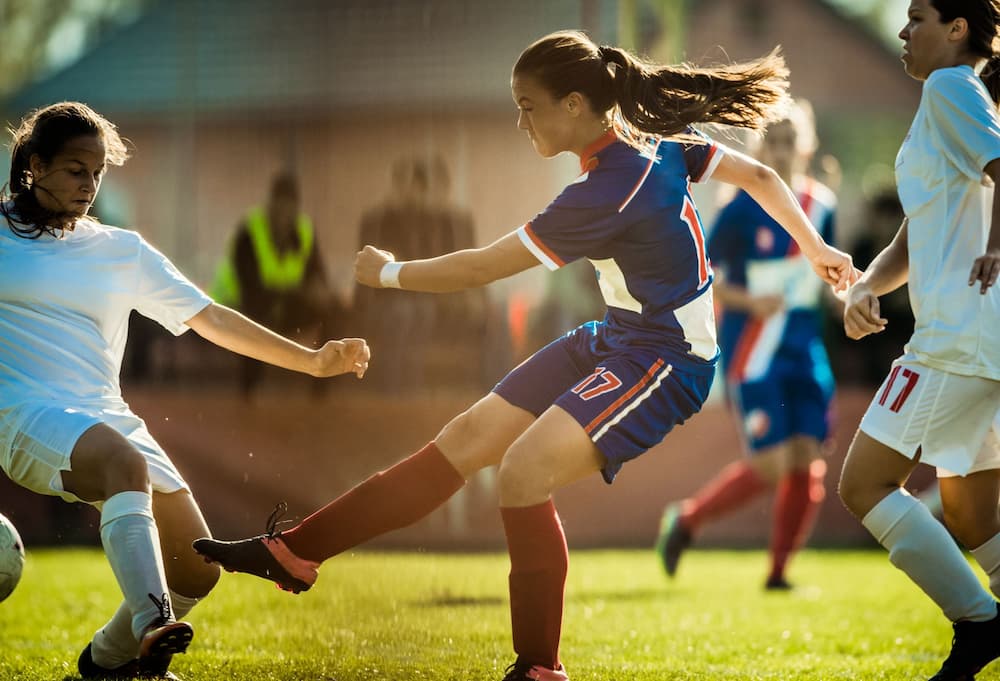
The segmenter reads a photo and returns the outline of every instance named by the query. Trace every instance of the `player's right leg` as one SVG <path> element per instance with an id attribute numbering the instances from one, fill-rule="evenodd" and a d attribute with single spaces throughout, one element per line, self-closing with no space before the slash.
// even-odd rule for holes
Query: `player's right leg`
<path id="1" fill-rule="evenodd" d="M 902 486 L 915 465 L 914 461 L 859 430 L 849 450 L 841 477 L 840 496 L 848 508 L 889 552 L 890 561 L 920 587 L 942 610 L 953 623 L 955 634 L 951 653 L 939 672 L 933 677 L 934 681 L 962 681 L 973 678 L 977 670 L 1000 653 L 1000 647 L 986 641 L 1000 641 L 1000 622 L 996 601 L 983 587 L 947 531 L 922 504 L 907 493 Z"/>
<path id="2" fill-rule="evenodd" d="M 82 434 L 73 446 L 69 469 L 61 472 L 64 489 L 84 501 L 101 501 L 101 537 L 106 555 L 125 598 L 133 636 L 140 644 L 139 659 L 159 660 L 186 651 L 194 632 L 188 623 L 177 621 L 171 605 L 153 508 L 148 468 L 143 455 L 117 431 L 101 422 Z M 99 666 L 102 660 L 94 660 Z"/>
<path id="3" fill-rule="evenodd" d="M 277 532 L 273 517 L 265 534 L 243 540 L 228 542 L 205 538 L 194 541 L 194 549 L 207 559 L 218 563 L 227 570 L 252 574 L 276 582 L 279 587 L 296 593 L 310 588 L 315 581 L 320 563 L 329 558 L 379 535 L 414 523 L 442 504 L 464 485 L 468 476 L 484 467 L 498 463 L 509 446 L 534 420 L 534 416 L 491 393 L 447 424 L 434 441 L 394 466 L 376 474 L 310 516 L 289 531 Z"/>

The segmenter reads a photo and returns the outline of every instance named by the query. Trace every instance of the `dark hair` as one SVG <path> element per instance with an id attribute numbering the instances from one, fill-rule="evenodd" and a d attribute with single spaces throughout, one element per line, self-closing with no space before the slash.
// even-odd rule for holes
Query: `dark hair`
<path id="1" fill-rule="evenodd" d="M 622 48 L 597 45 L 581 31 L 561 31 L 544 36 L 523 51 L 513 69 L 513 73 L 533 76 L 558 100 L 575 91 L 586 97 L 596 114 L 617 109 L 613 124 L 626 140 L 641 140 L 650 136 L 683 137 L 692 123 L 715 123 L 759 130 L 779 116 L 787 101 L 788 71 L 777 47 L 765 57 L 749 62 L 701 68 L 686 64 L 670 66 L 646 62 Z"/>
<path id="2" fill-rule="evenodd" d="M 27 238 L 37 238 L 45 233 L 58 236 L 65 227 L 61 224 L 66 215 L 43 208 L 34 194 L 35 184 L 30 171 L 30 159 L 36 154 L 44 163 L 50 163 L 69 140 L 82 136 L 97 136 L 104 142 L 107 164 L 121 166 L 130 154 L 115 126 L 88 106 L 78 102 L 61 102 L 30 112 L 16 129 L 8 128 L 13 138 L 11 149 L 11 168 L 8 182 L 4 188 L 0 188 L 0 211 L 15 234 Z"/>
<path id="3" fill-rule="evenodd" d="M 968 25 L 968 49 L 974 55 L 988 60 L 980 75 L 994 102 L 1000 105 L 1000 37 L 997 32 L 1000 27 L 1000 0 L 931 0 L 931 5 L 938 11 L 942 23 L 952 21 L 957 18 L 965 18 Z"/>

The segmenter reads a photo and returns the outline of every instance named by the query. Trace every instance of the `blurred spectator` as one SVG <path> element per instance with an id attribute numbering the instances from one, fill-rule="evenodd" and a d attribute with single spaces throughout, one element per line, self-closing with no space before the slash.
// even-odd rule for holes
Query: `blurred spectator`
<path id="1" fill-rule="evenodd" d="M 362 331 L 370 340 L 377 359 L 368 375 L 370 382 L 383 391 L 410 391 L 425 384 L 425 370 L 432 332 L 435 326 L 435 303 L 432 297 L 422 293 L 360 287 L 356 290 L 355 305 L 362 322 Z M 391 252 L 399 259 L 420 259 L 432 255 L 447 235 L 438 233 L 431 208 L 429 171 L 425 162 L 405 157 L 396 160 L 391 167 L 391 180 L 388 196 L 362 216 L 359 234 L 359 249 L 369 244 Z"/>
<path id="2" fill-rule="evenodd" d="M 487 314 L 490 304 L 488 288 L 480 287 L 431 297 L 436 308 L 435 317 L 437 321 L 433 333 L 435 345 L 444 349 L 447 354 L 453 356 L 454 351 L 464 349 L 468 351 L 463 363 L 469 371 L 463 376 L 475 382 L 482 372 L 485 353 Z M 478 247 L 474 222 L 471 213 L 454 202 L 451 193 L 451 175 L 446 160 L 440 155 L 434 155 L 428 163 L 429 195 L 429 207 L 432 214 L 433 243 L 429 256 Z"/>
<path id="3" fill-rule="evenodd" d="M 843 380 L 877 387 L 885 377 L 885 366 L 902 354 L 904 346 L 914 331 L 914 322 L 909 302 L 907 285 L 880 297 L 881 315 L 889 321 L 884 331 L 847 344 L 841 343 L 840 360 Z M 903 220 L 904 214 L 894 187 L 888 187 L 869 198 L 863 213 L 863 225 L 856 238 L 848 249 L 858 269 L 865 269 L 879 252 L 893 239 Z M 838 319 L 835 324 L 842 329 L 842 320 Z"/>
<path id="4" fill-rule="evenodd" d="M 290 172 L 281 172 L 273 178 L 265 207 L 252 207 L 236 228 L 225 259 L 220 263 L 211 293 L 217 302 L 236 308 L 255 321 L 314 347 L 329 337 L 333 326 L 343 311 L 327 280 L 314 227 L 309 217 L 301 211 L 298 179 Z M 249 397 L 260 379 L 264 365 L 252 359 L 242 357 L 239 384 L 242 395 Z M 315 382 L 316 389 L 320 390 L 323 382 Z"/>

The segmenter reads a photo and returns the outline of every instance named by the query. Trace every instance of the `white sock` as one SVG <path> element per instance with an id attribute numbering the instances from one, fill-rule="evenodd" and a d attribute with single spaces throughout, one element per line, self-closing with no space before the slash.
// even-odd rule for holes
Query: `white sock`
<path id="1" fill-rule="evenodd" d="M 132 615 L 126 602 L 122 602 L 113 616 L 94 636 L 92 642 L 92 658 L 96 664 L 106 669 L 114 669 L 129 662 L 138 656 L 140 644 L 132 632 Z M 171 590 L 169 592 L 174 615 L 178 619 L 185 617 L 201 599 L 181 595 Z"/>
<path id="2" fill-rule="evenodd" d="M 889 552 L 890 561 L 909 576 L 942 610 L 949 620 L 987 621 L 997 616 L 997 605 L 992 597 L 982 586 L 963 555 L 943 525 L 933 518 L 928 509 L 901 488 L 887 495 L 863 518 L 862 523 Z"/>
<path id="3" fill-rule="evenodd" d="M 991 591 L 1000 598 L 1000 533 L 999 533 L 985 542 L 980 546 L 971 550 L 972 555 L 989 577 Z"/>
<path id="4" fill-rule="evenodd" d="M 131 629 L 135 639 L 140 639 L 147 628 L 161 617 L 160 608 L 150 599 L 151 594 L 155 599 L 167 598 L 167 588 L 157 531 L 152 512 L 152 499 L 148 493 L 136 491 L 125 491 L 114 495 L 104 502 L 101 513 L 101 524 L 100 533 L 104 550 L 132 615 Z"/>

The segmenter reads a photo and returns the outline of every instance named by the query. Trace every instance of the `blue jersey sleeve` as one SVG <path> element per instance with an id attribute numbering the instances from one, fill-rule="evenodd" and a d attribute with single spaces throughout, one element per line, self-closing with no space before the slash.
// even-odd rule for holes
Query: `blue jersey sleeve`
<path id="1" fill-rule="evenodd" d="M 699 138 L 703 142 L 684 142 L 683 147 L 683 154 L 689 176 L 693 182 L 699 182 L 709 179 L 723 155 L 723 148 L 706 135 L 693 129 L 689 129 L 686 133 Z"/>
<path id="2" fill-rule="evenodd" d="M 554 270 L 579 258 L 588 257 L 618 235 L 627 226 L 618 210 L 641 175 L 633 171 L 617 169 L 587 172 L 571 184 L 544 210 L 517 231 L 520 239 L 547 268 Z"/>

